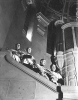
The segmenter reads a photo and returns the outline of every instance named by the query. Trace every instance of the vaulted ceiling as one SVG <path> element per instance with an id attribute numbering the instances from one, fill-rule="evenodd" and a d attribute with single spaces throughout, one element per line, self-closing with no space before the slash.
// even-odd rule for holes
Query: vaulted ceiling
<path id="1" fill-rule="evenodd" d="M 38 12 L 43 12 L 41 13 L 51 21 L 63 18 L 64 20 L 64 22 L 68 22 L 73 21 L 76 19 L 76 8 L 78 8 L 78 0 L 21 0 L 25 2 L 26 2 L 27 5 L 32 5 L 32 7 L 36 10 L 36 14 Z"/>
<path id="2" fill-rule="evenodd" d="M 77 0 L 39 0 L 41 1 L 37 0 L 36 3 L 38 11 L 41 11 L 47 18 L 51 20 L 51 21 L 55 19 L 59 19 L 63 16 L 66 21 L 71 21 L 72 19 L 72 21 L 76 19 L 75 16 L 76 16 L 76 12 L 77 4 L 78 6 Z"/>

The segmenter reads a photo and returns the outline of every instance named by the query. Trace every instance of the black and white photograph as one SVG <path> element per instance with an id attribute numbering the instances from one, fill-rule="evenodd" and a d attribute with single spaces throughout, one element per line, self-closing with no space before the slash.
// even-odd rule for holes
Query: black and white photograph
<path id="1" fill-rule="evenodd" d="M 0 100 L 78 100 L 78 1 L 76 0 L 0 0 Z"/>

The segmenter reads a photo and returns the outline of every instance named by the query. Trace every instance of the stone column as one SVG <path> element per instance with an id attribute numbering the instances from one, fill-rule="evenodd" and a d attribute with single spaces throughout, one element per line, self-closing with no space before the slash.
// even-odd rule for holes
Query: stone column
<path id="1" fill-rule="evenodd" d="M 62 71 L 64 79 L 65 85 L 72 86 L 77 86 L 78 85 L 77 81 L 78 83 L 78 59 L 77 61 L 78 57 L 78 52 L 77 41 L 77 37 L 78 35 L 76 34 L 77 32 L 75 30 L 75 26 L 77 29 L 78 23 L 76 22 L 72 22 L 68 23 L 62 26 L 63 34 L 63 40 L 64 54 L 64 68 L 63 66 Z"/>
<path id="2" fill-rule="evenodd" d="M 62 73 L 62 68 L 64 63 L 63 54 L 63 50 L 64 52 L 63 48 L 64 50 L 63 45 L 63 37 L 62 30 L 61 26 L 64 24 L 63 20 L 58 20 L 55 22 L 56 30 L 56 50 L 57 54 L 56 55 L 58 66 L 60 69 L 61 75 Z"/>

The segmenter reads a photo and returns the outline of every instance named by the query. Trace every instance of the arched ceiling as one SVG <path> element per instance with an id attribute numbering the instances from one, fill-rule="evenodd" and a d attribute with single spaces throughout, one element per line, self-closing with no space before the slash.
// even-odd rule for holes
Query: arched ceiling
<path id="1" fill-rule="evenodd" d="M 76 12 L 77 4 L 78 6 L 77 0 L 39 0 L 41 1 L 37 0 L 36 2 L 38 11 L 41 11 L 47 18 L 51 20 L 51 21 L 55 19 L 60 19 L 63 15 L 63 17 L 66 21 L 67 18 L 67 21 L 72 21 L 70 20 L 74 21 L 76 18 Z"/>
<path id="2" fill-rule="evenodd" d="M 50 20 L 52 21 L 53 20 L 57 19 L 61 19 L 62 15 L 65 21 L 71 21 L 72 19 L 72 21 L 76 19 L 76 9 L 78 4 L 78 0 L 23 0 L 21 1 L 25 1 L 27 5 L 31 5 L 35 8 L 37 12 L 42 12 L 45 16 L 46 17 Z"/>

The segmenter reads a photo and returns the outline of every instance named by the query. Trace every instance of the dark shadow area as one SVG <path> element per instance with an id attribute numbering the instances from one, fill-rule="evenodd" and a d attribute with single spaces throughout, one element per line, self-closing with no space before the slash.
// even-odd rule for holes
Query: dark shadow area
<path id="1" fill-rule="evenodd" d="M 61 90 L 61 87 L 59 86 L 57 86 L 57 91 L 59 94 L 58 95 L 58 99 L 56 100 L 62 100 L 63 98 L 63 94 Z"/>
<path id="2" fill-rule="evenodd" d="M 39 73 L 39 69 L 37 68 L 33 68 L 33 66 L 29 64 L 27 65 L 28 64 L 23 64 L 24 66 L 32 70 L 37 73 Z"/>

